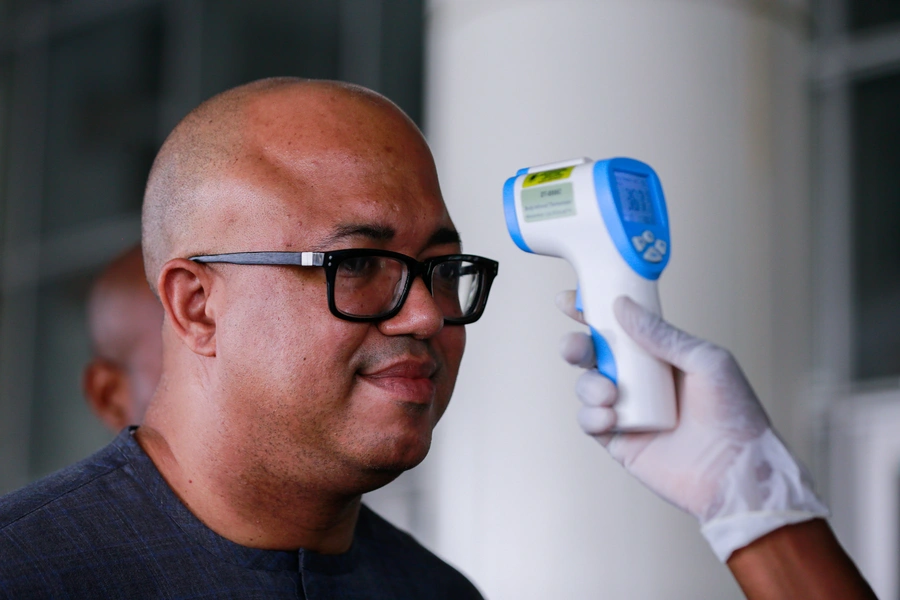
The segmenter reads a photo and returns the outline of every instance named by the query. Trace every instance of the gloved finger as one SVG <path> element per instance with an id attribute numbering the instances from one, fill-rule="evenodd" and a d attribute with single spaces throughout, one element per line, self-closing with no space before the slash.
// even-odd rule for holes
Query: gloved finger
<path id="1" fill-rule="evenodd" d="M 642 347 L 655 356 L 686 372 L 696 372 L 703 368 L 702 351 L 698 354 L 697 349 L 712 349 L 719 350 L 717 346 L 689 334 L 673 326 L 657 315 L 643 307 L 627 296 L 619 296 L 614 303 L 614 312 L 623 329 Z"/>
<path id="2" fill-rule="evenodd" d="M 613 409 L 604 407 L 589 407 L 585 406 L 580 408 L 577 417 L 578 422 L 583 431 L 589 435 L 596 436 L 600 436 L 608 433 L 611 428 L 615 426 L 616 420 L 616 414 Z M 599 440 L 605 445 L 605 440 Z"/>
<path id="3" fill-rule="evenodd" d="M 576 395 L 585 407 L 612 407 L 618 398 L 618 390 L 615 384 L 609 379 L 596 371 L 591 370 L 582 374 L 577 381 L 575 387 Z"/>
<path id="4" fill-rule="evenodd" d="M 567 290 L 559 293 L 555 298 L 556 306 L 564 313 L 571 318 L 583 324 L 586 324 L 582 312 L 575 308 L 576 292 L 575 290 Z"/>
<path id="5" fill-rule="evenodd" d="M 560 341 L 560 353 L 566 362 L 584 368 L 593 368 L 596 364 L 596 360 L 593 343 L 590 336 L 581 332 L 570 332 L 562 337 Z"/>

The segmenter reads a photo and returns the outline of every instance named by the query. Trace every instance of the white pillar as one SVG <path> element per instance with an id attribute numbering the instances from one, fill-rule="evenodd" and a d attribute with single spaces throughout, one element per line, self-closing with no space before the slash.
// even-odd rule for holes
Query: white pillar
<path id="1" fill-rule="evenodd" d="M 575 286 L 572 271 L 563 261 L 524 254 L 508 239 L 502 211 L 501 184 L 519 168 L 585 155 L 597 159 L 623 155 L 645 160 L 659 172 L 667 195 L 672 233 L 672 258 L 660 288 L 666 316 L 681 327 L 731 347 L 788 440 L 796 438 L 795 399 L 809 365 L 809 245 L 804 9 L 785 4 L 716 0 L 430 0 L 427 13 L 426 130 L 436 156 L 444 194 L 467 251 L 500 259 L 500 271 L 484 320 L 469 327 L 469 343 L 457 389 L 425 470 L 431 479 L 424 501 L 436 523 L 426 542 L 470 575 L 491 599 L 570 598 L 739 598 L 738 588 L 701 539 L 696 523 L 632 481 L 576 424 L 573 385 L 578 373 L 557 356 L 558 337 L 575 326 L 555 310 L 555 292 Z"/>

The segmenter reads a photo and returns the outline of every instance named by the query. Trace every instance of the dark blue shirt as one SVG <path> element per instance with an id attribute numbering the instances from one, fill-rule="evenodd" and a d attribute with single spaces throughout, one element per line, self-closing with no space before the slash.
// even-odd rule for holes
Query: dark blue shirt
<path id="1" fill-rule="evenodd" d="M 362 599 L 478 599 L 482 596 L 464 576 L 363 505 L 350 551 L 340 555 L 324 555 L 309 551 L 276 551 L 253 549 L 235 544 L 207 528 L 177 499 L 154 465 L 126 429 L 107 447 L 89 458 L 0 499 L 0 598 L 251 598 Z"/>

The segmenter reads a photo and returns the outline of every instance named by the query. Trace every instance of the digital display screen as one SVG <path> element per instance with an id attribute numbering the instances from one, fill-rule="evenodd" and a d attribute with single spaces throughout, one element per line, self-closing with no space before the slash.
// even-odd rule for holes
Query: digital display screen
<path id="1" fill-rule="evenodd" d="M 621 205 L 623 219 L 628 222 L 646 224 L 656 224 L 657 221 L 647 176 L 620 171 L 614 171 L 614 175 Z"/>

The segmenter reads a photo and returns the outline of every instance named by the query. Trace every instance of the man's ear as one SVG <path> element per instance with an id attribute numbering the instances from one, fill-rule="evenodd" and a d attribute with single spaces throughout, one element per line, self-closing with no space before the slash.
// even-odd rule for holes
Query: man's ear
<path id="1" fill-rule="evenodd" d="M 129 416 L 131 412 L 131 401 L 127 376 L 119 366 L 107 360 L 100 358 L 94 358 L 87 366 L 84 371 L 82 381 L 82 389 L 87 402 L 93 413 L 111 430 L 116 433 L 129 424 Z"/>
<path id="2" fill-rule="evenodd" d="M 187 347 L 198 355 L 210 357 L 215 356 L 215 319 L 208 304 L 211 290 L 212 278 L 204 265 L 188 260 L 179 258 L 168 261 L 162 268 L 157 282 L 160 298 L 168 319 L 174 331 Z"/>

